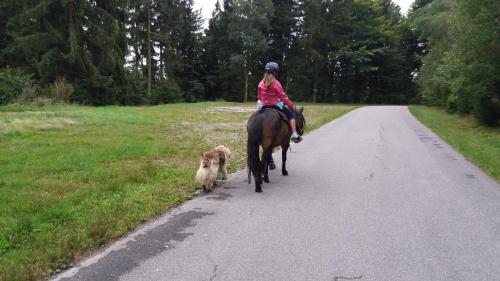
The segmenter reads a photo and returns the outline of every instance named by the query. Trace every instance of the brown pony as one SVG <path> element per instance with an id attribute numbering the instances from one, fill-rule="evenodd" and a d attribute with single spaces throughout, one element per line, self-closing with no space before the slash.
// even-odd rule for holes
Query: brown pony
<path id="1" fill-rule="evenodd" d="M 283 113 L 276 109 L 269 108 L 265 108 L 251 115 L 247 123 L 247 130 L 248 134 L 247 149 L 248 181 L 251 184 L 251 174 L 253 174 L 255 181 L 255 192 L 262 192 L 262 182 L 269 182 L 268 169 L 274 147 L 281 146 L 282 150 L 282 173 L 284 176 L 288 175 L 286 168 L 286 158 L 288 149 L 290 145 L 290 139 L 292 132 L 288 119 Z M 305 124 L 302 107 L 298 111 L 293 110 L 296 116 L 297 131 L 299 135 L 303 135 Z M 262 161 L 259 157 L 259 148 L 261 145 L 263 149 L 262 156 Z"/>

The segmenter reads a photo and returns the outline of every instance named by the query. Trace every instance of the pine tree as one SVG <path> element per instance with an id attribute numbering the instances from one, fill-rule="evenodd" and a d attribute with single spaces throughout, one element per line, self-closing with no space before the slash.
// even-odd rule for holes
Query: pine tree
<path id="1" fill-rule="evenodd" d="M 225 0 L 222 5 L 224 9 L 220 9 L 220 2 L 214 14 L 214 18 L 210 21 L 208 31 L 207 29 L 206 50 L 209 55 L 204 57 L 211 57 L 217 60 L 210 60 L 215 63 L 212 73 L 216 73 L 216 78 L 211 80 L 215 82 L 218 86 L 209 87 L 212 94 L 214 90 L 219 93 L 217 97 L 221 97 L 230 100 L 235 100 L 244 101 L 248 100 L 249 91 L 250 87 L 254 88 L 259 78 L 251 73 L 261 72 L 262 59 L 265 55 L 268 48 L 267 41 L 267 35 L 269 31 L 269 21 L 273 11 L 272 2 L 269 0 L 237 1 Z"/>
<path id="2" fill-rule="evenodd" d="M 273 61 L 279 63 L 280 67 L 280 76 L 284 81 L 284 88 L 286 92 L 293 72 L 293 66 L 291 63 L 293 48 L 297 47 L 298 31 L 299 3 L 295 0 L 273 0 L 273 14 L 270 23 L 270 28 L 268 36 L 268 50 L 265 56 L 266 57 L 265 61 Z"/>
<path id="3" fill-rule="evenodd" d="M 1 1 L 0 4 L 0 68 L 6 67 L 6 66 L 15 62 L 6 60 L 8 59 L 4 57 L 4 50 L 9 44 L 12 40 L 7 31 L 7 24 L 9 20 L 13 15 L 17 15 L 22 9 L 22 3 L 19 1 Z"/>
<path id="4" fill-rule="evenodd" d="M 104 2 L 59 0 L 59 1 L 42 0 L 34 2 L 25 2 L 20 12 L 9 19 L 7 25 L 7 33 L 12 39 L 2 53 L 7 62 L 24 68 L 29 72 L 35 74 L 35 78 L 39 79 L 42 85 L 47 85 L 52 82 L 58 77 L 62 76 L 75 85 L 76 100 L 93 104 L 104 104 L 114 102 L 122 90 L 122 85 L 125 79 L 123 70 L 125 49 L 124 38 L 123 12 L 124 6 L 120 6 L 118 1 L 115 6 Z"/>
<path id="5" fill-rule="evenodd" d="M 321 81 L 324 81 L 324 75 L 326 67 L 326 56 L 328 52 L 329 27 L 326 20 L 326 11 L 325 6 L 328 3 L 318 0 L 313 0 L 309 1 L 304 1 L 303 8 L 304 18 L 302 40 L 306 57 L 306 71 L 311 79 L 312 81 L 312 102 L 318 102 L 318 93 Z"/>
<path id="6" fill-rule="evenodd" d="M 270 0 L 248 0 L 246 1 L 235 1 L 234 20 L 229 31 L 231 37 L 239 44 L 239 48 L 238 52 L 232 55 L 232 63 L 243 65 L 242 70 L 244 78 L 244 86 L 243 101 L 248 102 L 248 84 L 249 75 L 259 59 L 264 56 L 268 48 L 267 43 L 266 36 L 269 30 L 269 22 L 274 9 Z"/>
<path id="7" fill-rule="evenodd" d="M 198 81 L 199 75 L 197 68 L 199 64 L 199 43 L 200 37 L 199 32 L 201 28 L 201 17 L 198 12 L 193 10 L 193 0 L 184 0 L 179 2 L 178 23 L 173 30 L 172 37 L 172 41 L 176 42 L 175 47 L 175 51 L 179 60 L 175 74 L 182 90 L 183 94 L 183 99 L 186 101 L 196 101 L 202 98 L 205 92 Z"/>
<path id="8" fill-rule="evenodd" d="M 147 98 L 149 99 L 151 98 L 151 94 L 152 72 L 152 53 L 151 26 L 151 22 L 152 18 L 151 11 L 151 7 L 150 0 L 146 0 L 146 15 L 147 19 L 146 26 L 146 40 L 147 58 L 146 56 L 148 73 L 147 76 Z"/>

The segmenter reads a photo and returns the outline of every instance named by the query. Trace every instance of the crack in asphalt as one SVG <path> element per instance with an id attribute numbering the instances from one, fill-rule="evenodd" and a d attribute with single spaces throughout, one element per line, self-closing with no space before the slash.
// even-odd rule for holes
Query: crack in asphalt
<path id="1" fill-rule="evenodd" d="M 333 279 L 335 281 L 342 280 L 340 279 L 347 280 L 359 280 L 363 278 L 363 275 L 359 275 L 361 276 L 353 277 L 348 277 L 338 276 Z"/>
<path id="2" fill-rule="evenodd" d="M 211 197 L 205 197 L 209 200 L 224 201 L 234 196 L 228 193 L 224 193 L 220 192 L 221 193 L 215 193 L 210 196 Z"/>
<path id="3" fill-rule="evenodd" d="M 208 260 L 212 263 L 214 267 L 212 272 L 212 276 L 210 277 L 209 281 L 213 281 L 217 276 L 217 271 L 218 265 L 213 261 L 209 255 L 207 255 Z"/>

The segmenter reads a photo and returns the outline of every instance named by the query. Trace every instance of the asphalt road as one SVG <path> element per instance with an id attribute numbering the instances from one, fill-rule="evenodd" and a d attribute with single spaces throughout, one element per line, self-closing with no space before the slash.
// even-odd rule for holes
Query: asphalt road
<path id="1" fill-rule="evenodd" d="M 280 166 L 270 174 L 271 183 L 265 184 L 262 193 L 254 193 L 254 186 L 245 182 L 246 172 L 236 173 L 209 195 L 201 195 L 115 243 L 55 278 L 55 280 L 253 280 L 329 280 L 420 281 L 424 280 L 477 281 L 500 281 L 500 186 L 413 118 L 406 107 L 364 107 L 326 125 L 306 136 L 301 144 L 293 144 L 287 167 L 290 175 L 281 177 Z"/>

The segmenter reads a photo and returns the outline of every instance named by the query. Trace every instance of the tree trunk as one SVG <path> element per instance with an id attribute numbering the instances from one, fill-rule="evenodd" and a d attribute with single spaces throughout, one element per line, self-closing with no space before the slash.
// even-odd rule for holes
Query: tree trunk
<path id="1" fill-rule="evenodd" d="M 151 84 L 152 76 L 151 55 L 151 15 L 150 0 L 147 0 L 147 6 L 146 4 L 147 14 L 147 60 L 148 70 L 147 93 L 147 97 L 150 101 L 151 95 Z"/>
<path id="2" fill-rule="evenodd" d="M 317 67 L 314 68 L 313 80 L 313 84 L 312 95 L 313 103 L 315 103 L 317 102 L 318 86 L 318 75 L 319 71 Z"/>
<path id="3" fill-rule="evenodd" d="M 288 88 L 290 80 L 290 71 L 288 67 L 287 66 L 286 77 L 285 92 L 288 93 Z"/>
<path id="4" fill-rule="evenodd" d="M 164 48 L 162 43 L 159 43 L 159 67 L 158 74 L 159 80 L 161 80 L 165 79 L 164 74 L 164 61 L 163 63 L 164 55 Z"/>
<path id="5" fill-rule="evenodd" d="M 317 77 L 314 77 L 313 88 L 312 93 L 313 103 L 316 103 L 317 101 L 317 97 L 318 87 L 317 89 L 318 84 Z"/>
<path id="6" fill-rule="evenodd" d="M 244 99 L 244 103 L 247 103 L 248 101 L 248 59 L 249 58 L 245 57 L 245 68 L 244 66 L 245 74 L 245 86 Z"/>

